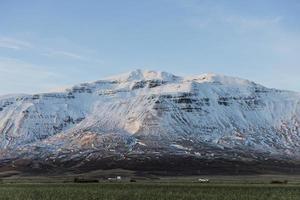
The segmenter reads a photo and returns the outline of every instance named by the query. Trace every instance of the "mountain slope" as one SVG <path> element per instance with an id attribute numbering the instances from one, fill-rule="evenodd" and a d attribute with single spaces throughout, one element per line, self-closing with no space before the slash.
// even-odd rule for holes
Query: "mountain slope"
<path id="1" fill-rule="evenodd" d="M 107 168 L 118 167 L 144 169 L 142 168 L 157 169 L 157 162 L 161 167 L 175 166 L 183 160 L 190 164 L 181 168 L 203 169 L 203 163 L 212 162 L 220 163 L 221 168 L 224 164 L 229 167 L 231 162 L 245 163 L 250 162 L 264 162 L 275 159 L 287 163 L 299 160 L 300 152 L 300 94 L 295 92 L 269 89 L 253 82 L 242 79 L 212 74 L 205 74 L 198 76 L 180 77 L 164 72 L 135 70 L 131 72 L 99 81 L 77 85 L 63 92 L 28 95 L 8 96 L 0 98 L 0 153 L 2 166 L 16 168 L 20 167 L 31 169 L 57 168 L 59 166 L 66 166 L 75 169 L 94 167 Z"/>

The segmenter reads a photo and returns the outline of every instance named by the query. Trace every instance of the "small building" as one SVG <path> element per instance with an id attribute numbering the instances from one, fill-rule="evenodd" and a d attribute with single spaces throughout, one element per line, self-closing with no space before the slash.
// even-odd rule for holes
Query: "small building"
<path id="1" fill-rule="evenodd" d="M 107 180 L 112 182 L 115 181 L 121 181 L 122 179 L 122 177 L 121 176 L 117 176 L 115 177 L 111 177 L 107 178 Z"/>
<path id="2" fill-rule="evenodd" d="M 200 178 L 199 177 L 198 182 L 203 183 L 209 183 L 209 179 L 204 178 Z"/>

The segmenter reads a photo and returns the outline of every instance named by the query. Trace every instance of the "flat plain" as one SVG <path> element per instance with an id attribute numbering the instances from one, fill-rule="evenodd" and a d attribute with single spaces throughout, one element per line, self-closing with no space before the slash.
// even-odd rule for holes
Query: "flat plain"
<path id="1" fill-rule="evenodd" d="M 300 185 L 294 184 L 279 185 L 273 184 L 220 184 L 210 183 L 206 184 L 194 183 L 76 183 L 4 183 L 0 185 L 0 200 L 37 200 L 41 199 L 46 200 L 122 200 L 126 199 L 135 200 L 197 200 L 195 199 L 202 200 L 300 200 Z"/>

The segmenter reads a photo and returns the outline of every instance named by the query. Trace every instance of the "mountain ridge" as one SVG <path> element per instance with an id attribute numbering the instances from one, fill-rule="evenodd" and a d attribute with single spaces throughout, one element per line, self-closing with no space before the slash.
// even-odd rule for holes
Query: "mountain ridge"
<path id="1" fill-rule="evenodd" d="M 42 170 L 50 168 L 54 170 L 60 166 L 75 169 L 94 167 L 106 168 L 115 167 L 162 170 L 157 163 L 169 160 L 161 166 L 176 168 L 173 161 L 178 164 L 182 160 L 188 160 L 195 171 L 206 169 L 206 163 L 220 163 L 218 169 L 236 162 L 241 166 L 248 162 L 268 163 L 269 168 L 273 170 L 271 160 L 291 164 L 297 163 L 300 156 L 300 93 L 267 88 L 251 81 L 233 77 L 213 74 L 204 74 L 195 76 L 181 77 L 165 72 L 135 70 L 128 73 L 89 83 L 84 83 L 68 88 L 63 92 L 46 93 L 4 97 L 0 97 L 0 148 L 1 162 L 4 168 L 18 168 L 30 170 L 34 168 Z M 189 169 L 189 166 L 183 166 L 182 170 Z"/>

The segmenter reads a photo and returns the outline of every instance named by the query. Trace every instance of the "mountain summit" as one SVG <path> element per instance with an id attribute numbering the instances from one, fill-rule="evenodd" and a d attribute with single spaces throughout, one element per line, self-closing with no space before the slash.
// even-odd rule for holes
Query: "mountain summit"
<path id="1" fill-rule="evenodd" d="M 83 83 L 67 89 L 63 92 L 37 94 L 0 97 L 0 170 L 42 171 L 73 170 L 85 170 L 119 168 L 138 170 L 182 171 L 192 173 L 259 173 L 269 171 L 279 171 L 290 172 L 299 169 L 298 164 L 300 156 L 300 94 L 295 92 L 271 89 L 247 80 L 215 74 L 205 74 L 197 76 L 180 77 L 164 72 L 135 70 L 131 72 L 90 83 Z"/>
<path id="2" fill-rule="evenodd" d="M 114 76 L 105 79 L 112 80 L 116 80 L 122 82 L 140 80 L 138 81 L 145 80 L 153 80 L 151 79 L 169 81 L 173 80 L 173 81 L 180 77 L 178 77 L 172 74 L 166 72 L 147 70 L 142 70 L 139 69 L 126 73 L 120 75 Z"/>

